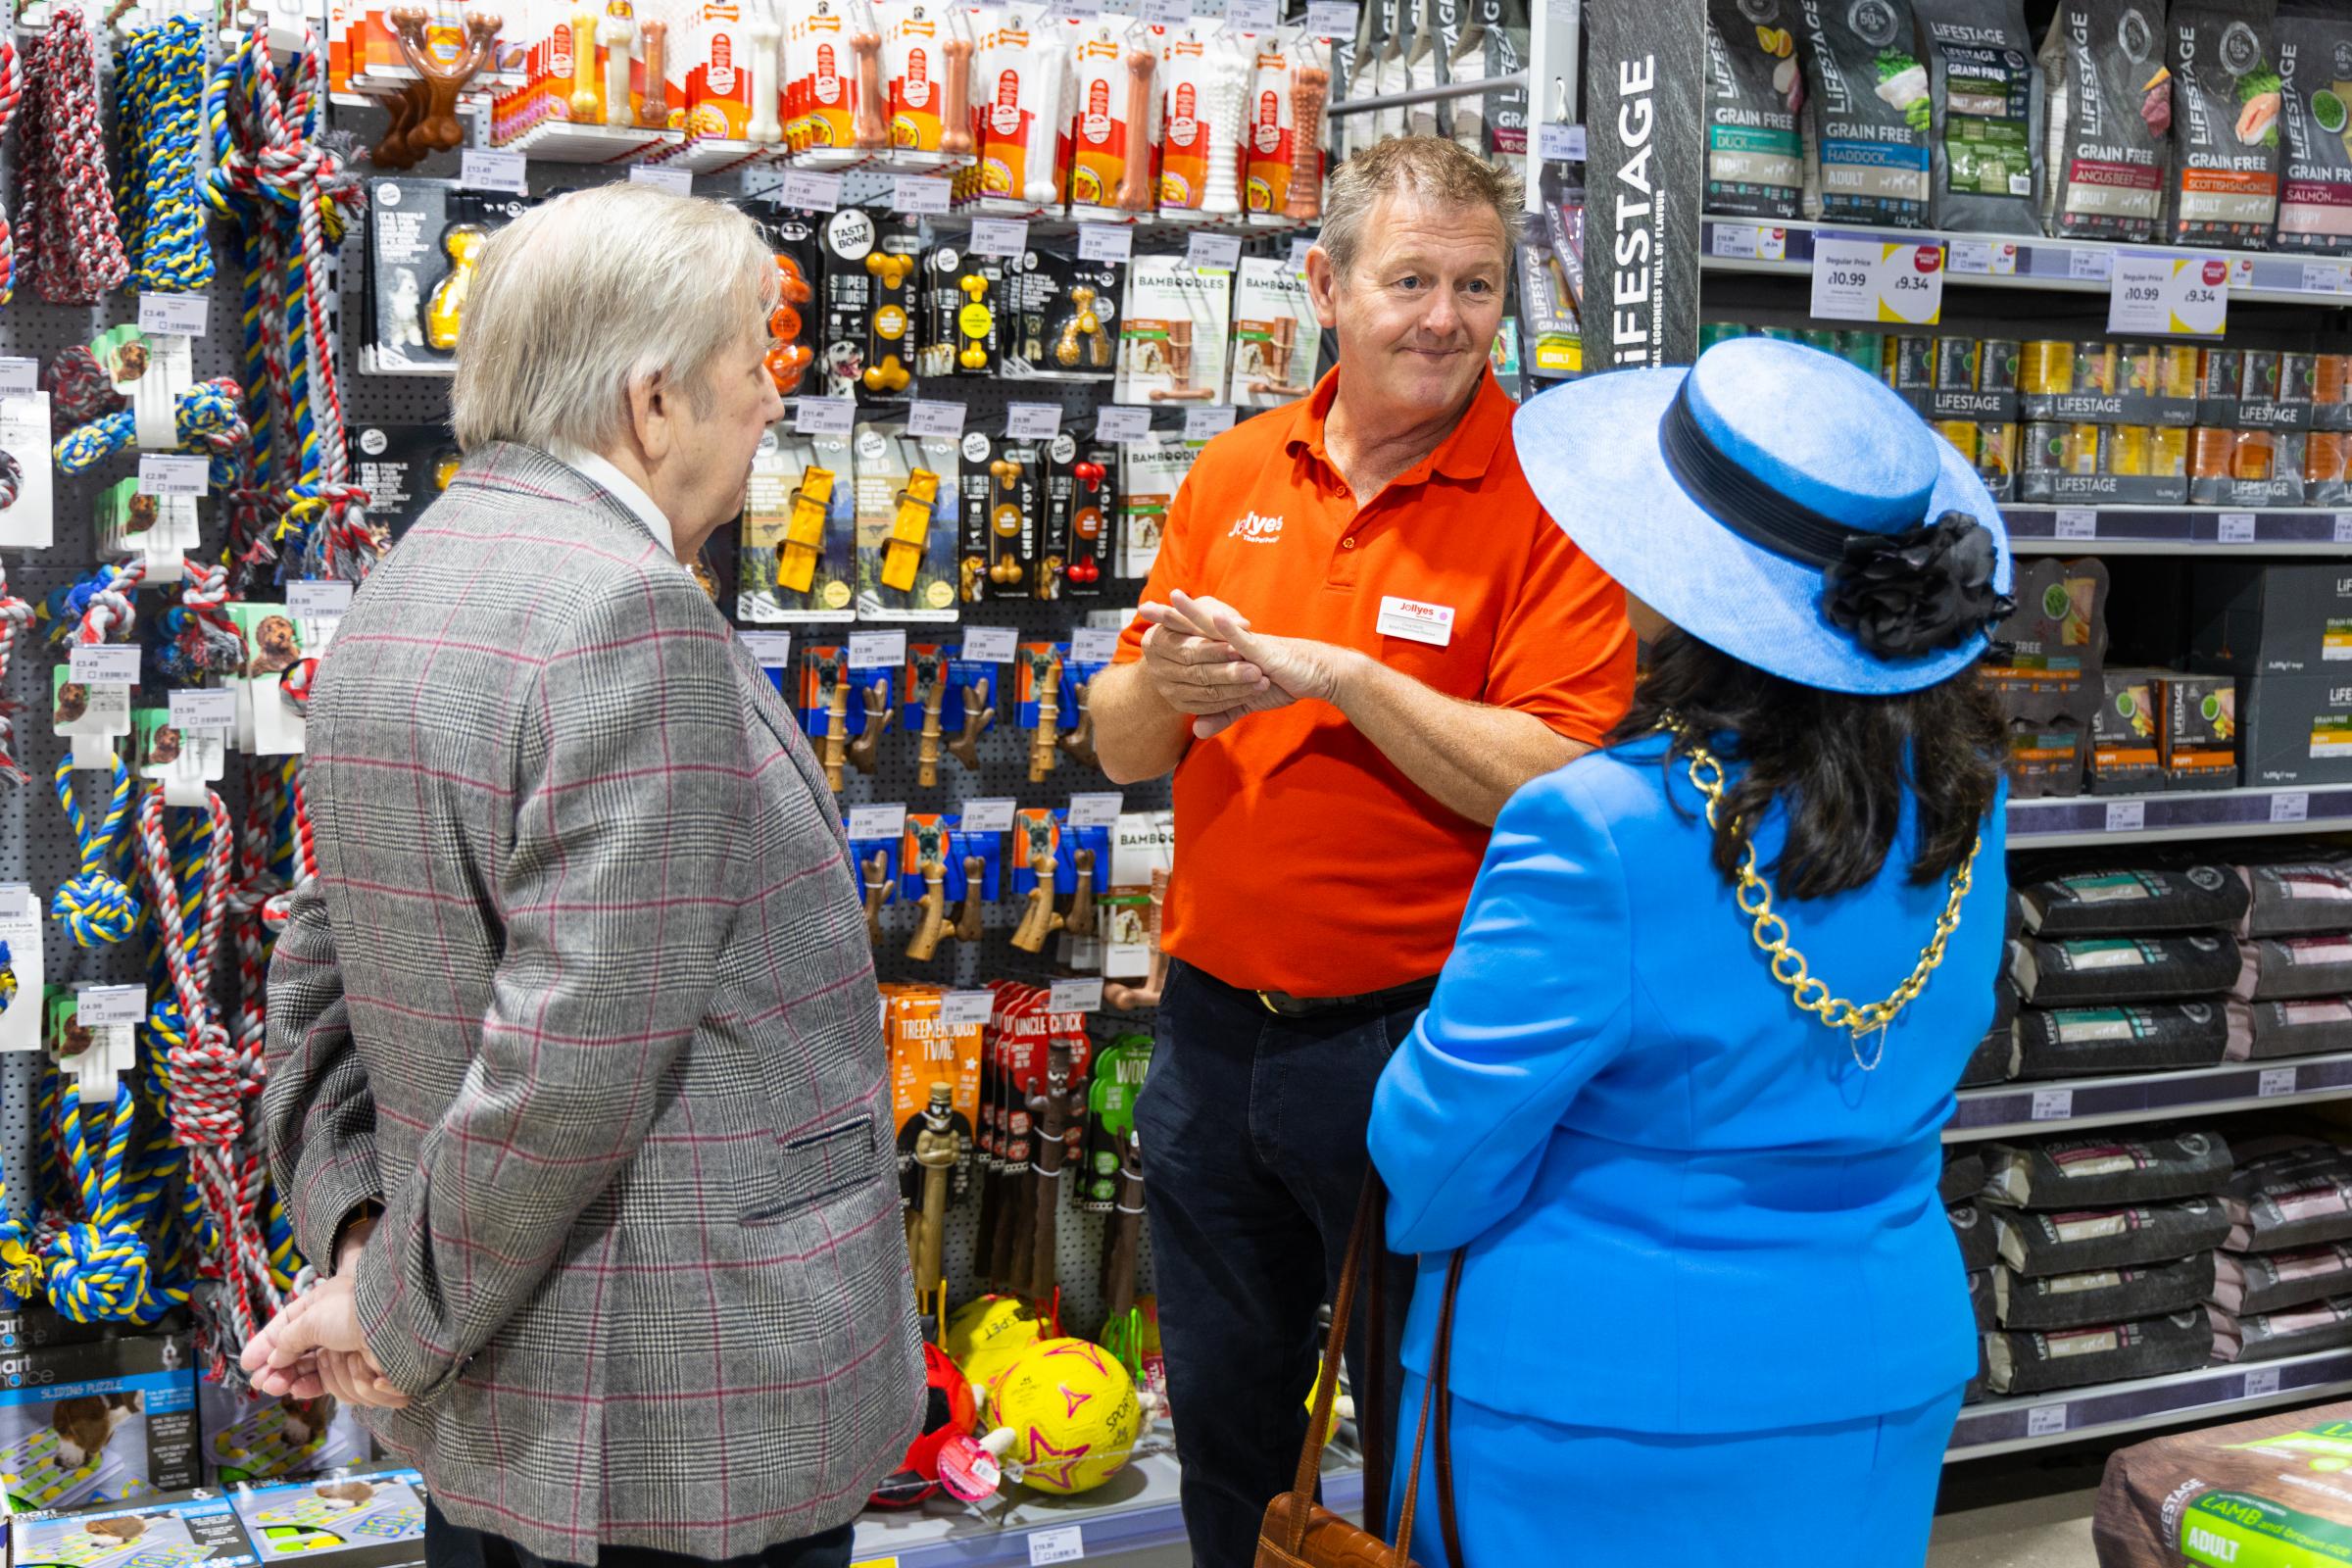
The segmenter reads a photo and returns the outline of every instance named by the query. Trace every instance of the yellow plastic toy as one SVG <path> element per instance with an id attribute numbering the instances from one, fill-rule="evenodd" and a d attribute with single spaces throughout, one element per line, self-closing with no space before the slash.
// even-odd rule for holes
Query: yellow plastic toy
<path id="1" fill-rule="evenodd" d="M 898 509 L 885 547 L 880 578 L 883 586 L 905 592 L 912 592 L 927 543 L 938 493 L 938 476 L 929 470 L 912 469 L 906 486 L 900 494 Z"/>
<path id="2" fill-rule="evenodd" d="M 428 344 L 437 351 L 448 352 L 457 348 L 462 328 L 462 320 L 475 267 L 490 235 L 480 225 L 463 224 L 454 225 L 443 235 L 442 246 L 452 265 L 450 272 L 433 287 L 425 313 L 425 333 Z"/>
<path id="3" fill-rule="evenodd" d="M 780 588 L 805 593 L 810 591 L 817 563 L 821 555 L 834 481 L 832 471 L 812 466 L 805 470 L 802 481 L 791 497 L 791 512 L 781 543 L 777 580 Z"/>

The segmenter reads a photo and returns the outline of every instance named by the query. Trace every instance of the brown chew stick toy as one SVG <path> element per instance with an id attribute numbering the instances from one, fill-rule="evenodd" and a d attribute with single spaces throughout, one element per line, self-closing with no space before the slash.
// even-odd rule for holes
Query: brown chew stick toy
<path id="1" fill-rule="evenodd" d="M 995 709 L 990 702 L 991 682 L 986 676 L 974 680 L 965 693 L 962 729 L 956 739 L 947 742 L 944 749 L 969 770 L 979 770 L 978 747 L 980 736 L 995 717 Z"/>
<path id="2" fill-rule="evenodd" d="M 1168 322 L 1164 347 L 1169 374 L 1173 383 L 1172 387 L 1152 389 L 1150 397 L 1151 402 L 1207 401 L 1215 396 L 1213 389 L 1198 388 L 1192 385 L 1194 352 L 1193 322 L 1185 320 Z"/>
<path id="3" fill-rule="evenodd" d="M 1058 733 L 1058 710 L 1061 662 L 1058 656 L 1049 653 L 1034 653 L 1030 656 L 1037 706 L 1037 724 L 1032 740 L 1029 766 L 1029 782 L 1043 783 L 1054 770 Z"/>
<path id="4" fill-rule="evenodd" d="M 944 885 L 944 864 L 935 858 L 927 858 L 920 864 L 925 890 L 918 904 L 921 915 L 917 928 L 906 951 L 908 958 L 917 961 L 928 961 L 933 957 L 940 942 L 948 933 Z"/>
<path id="5" fill-rule="evenodd" d="M 1297 72 L 1293 90 L 1294 122 L 1292 170 L 1285 216 L 1295 221 L 1313 222 L 1320 219 L 1323 170 L 1322 123 L 1330 83 L 1328 71 L 1306 65 Z"/>
<path id="6" fill-rule="evenodd" d="M 1049 1065 L 1044 1093 L 1029 1097 L 1027 1103 L 1033 1119 L 1032 1196 L 1035 1208 L 1030 1234 L 1032 1247 L 1026 1273 L 1028 1295 L 1042 1299 L 1057 1286 L 1057 1218 L 1061 1198 L 1062 1176 L 1070 1152 L 1066 1138 L 1072 1130 L 1073 1096 L 1070 1084 L 1070 1046 L 1057 1039 L 1049 1048 Z"/>
<path id="7" fill-rule="evenodd" d="M 1062 916 L 1053 910 L 1054 869 L 1053 853 L 1042 849 L 1032 859 L 1031 865 L 1036 881 L 1026 901 L 1023 915 L 1010 940 L 1015 949 L 1032 955 L 1042 952 L 1048 938 L 1062 926 Z"/>
<path id="8" fill-rule="evenodd" d="M 495 15 L 474 12 L 466 15 L 466 45 L 456 61 L 445 65 L 434 59 L 427 45 L 428 13 L 420 9 L 403 7 L 391 13 L 390 19 L 404 61 L 417 74 L 424 105 L 413 130 L 405 137 L 407 161 L 384 167 L 409 168 L 429 152 L 456 150 L 466 139 L 455 109 L 459 93 L 493 55 L 502 19 Z"/>
<path id="9" fill-rule="evenodd" d="M 890 702 L 890 680 L 882 676 L 866 688 L 863 695 L 865 725 L 862 733 L 847 747 L 848 760 L 859 772 L 870 775 L 876 770 L 881 738 L 896 717 L 896 710 Z"/>
<path id="10" fill-rule="evenodd" d="M 642 83 L 636 120 L 640 127 L 664 128 L 667 124 L 665 39 L 667 28 L 666 22 L 648 21 L 639 28 L 642 44 Z"/>
<path id="11" fill-rule="evenodd" d="M 1097 926 L 1097 904 L 1094 891 L 1095 852 L 1081 849 L 1073 852 L 1072 858 L 1075 876 L 1072 901 L 1063 918 L 1062 929 L 1075 937 L 1089 937 L 1095 934 Z"/>
<path id="12" fill-rule="evenodd" d="M 843 790 L 848 739 L 847 716 L 848 688 L 836 662 L 828 660 L 820 663 L 820 685 L 826 700 L 826 715 L 823 754 L 823 762 L 829 786 L 837 793 Z"/>
<path id="13" fill-rule="evenodd" d="M 945 62 L 945 74 L 941 148 L 943 152 L 958 155 L 971 154 L 975 149 L 969 101 L 970 64 L 974 46 L 970 39 L 952 35 L 941 47 Z"/>
<path id="14" fill-rule="evenodd" d="M 941 656 L 937 654 L 917 655 L 915 662 L 917 695 L 921 704 L 922 725 L 918 740 L 918 784 L 927 789 L 937 785 L 943 736 L 941 721 L 945 691 Z"/>
<path id="15" fill-rule="evenodd" d="M 1057 736 L 1057 745 L 1061 751 L 1089 769 L 1099 766 L 1093 732 L 1093 721 L 1090 707 L 1092 679 L 1078 686 L 1076 693 L 1077 722 L 1073 729 Z"/>
<path id="16" fill-rule="evenodd" d="M 1139 46 L 1127 54 L 1126 153 L 1119 180 L 1113 192 L 1113 204 L 1122 211 L 1146 211 L 1154 205 L 1155 181 L 1152 178 L 1149 122 L 1156 56 L 1152 50 Z"/>
<path id="17" fill-rule="evenodd" d="M 889 143 L 888 122 L 883 112 L 884 95 L 880 62 L 881 37 L 875 33 L 861 32 L 851 36 L 851 46 L 857 65 L 858 97 L 853 130 L 854 146 L 862 150 L 885 149 Z"/>
<path id="18" fill-rule="evenodd" d="M 951 934 L 955 940 L 968 944 L 980 941 L 983 933 L 982 882 L 987 863 L 981 857 L 966 857 L 961 863 L 966 884 L 965 893 Z"/>
<path id="19" fill-rule="evenodd" d="M 877 851 L 870 861 L 861 862 L 864 891 L 864 907 L 870 946 L 878 952 L 882 940 L 881 911 L 895 894 L 895 883 L 889 872 L 889 853 L 885 851 Z"/>

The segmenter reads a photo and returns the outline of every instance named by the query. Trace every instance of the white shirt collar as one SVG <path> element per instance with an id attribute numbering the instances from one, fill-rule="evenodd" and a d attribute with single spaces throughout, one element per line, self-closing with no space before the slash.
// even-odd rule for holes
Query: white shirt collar
<path id="1" fill-rule="evenodd" d="M 665 552 L 678 559 L 672 524 L 648 494 L 609 460 L 598 454 L 578 448 L 565 446 L 555 449 L 553 456 L 621 502 L 642 523 Z"/>

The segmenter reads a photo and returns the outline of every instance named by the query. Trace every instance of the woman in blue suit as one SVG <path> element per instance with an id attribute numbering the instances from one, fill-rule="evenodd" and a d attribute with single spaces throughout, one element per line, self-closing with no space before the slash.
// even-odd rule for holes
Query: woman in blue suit
<path id="1" fill-rule="evenodd" d="M 1692 368 L 1608 373 L 1533 399 L 1514 421 L 1521 461 L 1551 516 L 1651 612 L 1652 659 L 1615 744 L 1523 787 L 1502 812 L 1434 1001 L 1380 1081 L 1369 1140 L 1389 1191 L 1388 1239 L 1421 1265 L 1406 1346 L 1405 1433 L 1419 1407 L 1451 1254 L 1464 1252 L 1448 1379 L 1461 1568 L 1570 1562 L 1596 1568 L 1913 1568 L 1924 1559 L 1942 1453 L 1977 1351 L 1963 1271 L 1936 1194 L 1941 1129 L 1965 1059 L 1989 1024 L 2003 929 L 2002 725 L 1974 673 L 2012 578 L 2000 513 L 1970 466 L 1887 389 L 1838 359 L 1788 343 L 1744 338 L 1709 350 Z M 1434 1466 L 1424 1468 L 1416 1558 L 1444 1562 Z"/>

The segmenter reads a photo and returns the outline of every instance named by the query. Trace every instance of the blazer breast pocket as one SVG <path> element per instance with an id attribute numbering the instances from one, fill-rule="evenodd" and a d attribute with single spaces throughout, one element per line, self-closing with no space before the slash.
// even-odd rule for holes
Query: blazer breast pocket
<path id="1" fill-rule="evenodd" d="M 840 1196 L 880 1176 L 874 1121 L 862 1112 L 827 1128 L 771 1147 L 762 1152 L 740 1205 L 740 1220 L 747 1225 L 779 1222 Z"/>

